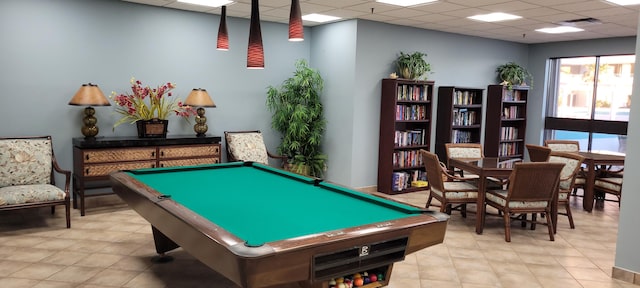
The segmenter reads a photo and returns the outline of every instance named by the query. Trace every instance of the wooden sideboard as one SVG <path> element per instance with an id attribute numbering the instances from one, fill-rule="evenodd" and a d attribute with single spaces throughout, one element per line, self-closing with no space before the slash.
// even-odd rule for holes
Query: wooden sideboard
<path id="1" fill-rule="evenodd" d="M 109 178 L 109 173 L 120 170 L 205 164 L 221 162 L 221 137 L 217 136 L 198 137 L 190 136 L 169 136 L 164 138 L 112 137 L 98 137 L 93 139 L 81 138 L 73 138 L 73 207 L 77 209 L 79 204 L 81 215 L 85 216 L 85 198 L 88 197 L 109 194 L 113 192 L 103 190 L 110 187 Z M 85 193 L 89 189 L 104 189 L 100 192 Z"/>

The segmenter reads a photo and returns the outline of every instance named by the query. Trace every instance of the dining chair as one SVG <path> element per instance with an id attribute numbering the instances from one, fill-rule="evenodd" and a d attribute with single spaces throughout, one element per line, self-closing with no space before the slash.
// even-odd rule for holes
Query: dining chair
<path id="1" fill-rule="evenodd" d="M 268 151 L 264 142 L 262 133 L 258 130 L 252 131 L 224 131 L 226 145 L 227 157 L 228 162 L 243 161 L 251 161 L 267 165 L 269 165 L 269 158 L 277 159 L 277 160 L 282 162 L 278 165 L 283 168 L 287 163 L 287 158 L 288 157 L 274 154 Z"/>
<path id="2" fill-rule="evenodd" d="M 529 156 L 529 160 L 532 162 L 547 162 L 552 151 L 549 147 L 531 144 L 525 144 L 525 146 L 528 152 Z"/>
<path id="3" fill-rule="evenodd" d="M 511 219 L 523 214 L 524 216 L 516 219 L 533 224 L 538 223 L 535 216 L 530 220 L 525 219 L 527 214 L 534 214 L 545 213 L 545 215 L 551 215 L 551 208 L 553 197 L 557 190 L 561 172 L 564 164 L 560 163 L 542 162 L 520 162 L 514 164 L 514 168 L 508 180 L 508 189 L 488 190 L 485 197 L 485 204 L 496 208 L 502 215 L 504 220 L 505 234 L 505 242 L 511 242 Z M 554 242 L 554 230 L 551 217 L 545 217 L 547 223 L 540 223 L 548 226 L 550 240 Z M 485 214 L 477 216 L 481 217 L 484 225 Z"/>
<path id="4" fill-rule="evenodd" d="M 431 202 L 433 198 L 437 199 L 440 203 L 440 212 L 444 212 L 450 215 L 452 210 L 457 210 L 461 211 L 462 216 L 466 218 L 466 205 L 476 203 L 478 195 L 478 188 L 475 184 L 476 178 L 466 178 L 453 175 L 447 172 L 444 164 L 439 159 L 437 155 L 421 148 L 420 154 L 424 163 L 430 190 L 427 202 L 425 206 L 427 208 L 431 207 Z"/>
<path id="5" fill-rule="evenodd" d="M 600 198 L 600 200 L 606 200 L 606 194 L 611 194 L 617 197 L 617 202 L 620 207 L 621 196 L 623 181 L 623 177 L 611 177 L 611 175 L 605 175 L 605 177 L 596 177 L 594 184 L 594 191 L 596 194 L 596 199 Z M 602 196 L 597 196 L 599 193 Z"/>
<path id="6" fill-rule="evenodd" d="M 480 143 L 445 143 L 445 148 L 447 159 L 446 158 L 447 168 L 453 173 L 457 173 L 464 177 L 473 178 L 477 178 L 480 176 L 468 173 L 466 174 L 461 170 L 456 171 L 450 167 L 449 160 L 451 158 L 476 158 L 480 159 L 484 157 L 482 146 Z"/>
<path id="7" fill-rule="evenodd" d="M 549 162 L 554 163 L 563 163 L 564 165 L 560 175 L 560 179 L 558 187 L 558 207 L 562 206 L 566 209 L 564 213 L 558 212 L 559 215 L 564 215 L 568 217 L 570 228 L 575 229 L 574 223 L 570 207 L 570 200 L 569 196 L 574 189 L 575 181 L 576 177 L 581 170 L 581 165 L 584 161 L 585 157 L 575 153 L 552 151 L 548 159 Z"/>
<path id="8" fill-rule="evenodd" d="M 575 140 L 564 140 L 552 139 L 548 139 L 544 141 L 544 145 L 548 147 L 553 151 L 564 152 L 580 152 L 580 146 L 579 141 Z M 584 189 L 586 181 L 586 177 L 587 171 L 585 171 L 585 167 L 582 167 L 581 171 L 577 174 L 574 183 L 574 188 L 571 195 L 577 195 L 577 189 Z"/>

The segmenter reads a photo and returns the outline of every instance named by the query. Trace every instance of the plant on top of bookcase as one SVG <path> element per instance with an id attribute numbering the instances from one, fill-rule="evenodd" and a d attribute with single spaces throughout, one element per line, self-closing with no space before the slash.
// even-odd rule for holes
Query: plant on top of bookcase
<path id="1" fill-rule="evenodd" d="M 397 72 L 401 77 L 407 79 L 422 80 L 426 80 L 426 74 L 430 72 L 431 70 L 430 64 L 426 62 L 424 58 L 428 54 L 420 52 L 408 53 L 401 52 L 395 62 L 396 66 Z"/>
<path id="2" fill-rule="evenodd" d="M 501 80 L 501 85 L 506 85 L 509 90 L 513 90 L 513 86 L 533 86 L 533 76 L 525 68 L 514 62 L 508 62 L 508 63 L 501 65 L 496 68 L 496 72 L 498 75 L 499 80 Z M 527 80 L 529 80 L 529 85 L 527 84 Z"/>
<path id="3" fill-rule="evenodd" d="M 320 178 L 326 169 L 327 155 L 321 152 L 321 140 L 325 130 L 326 124 L 323 114 L 323 106 L 320 98 L 323 88 L 323 79 L 318 71 L 309 67 L 306 61 L 302 59 L 295 62 L 296 70 L 293 76 L 285 80 L 280 87 L 269 86 L 267 94 L 267 105 L 272 114 L 271 126 L 282 134 L 282 142 L 278 148 L 279 154 L 287 156 L 292 171 L 299 174 L 309 175 Z"/>

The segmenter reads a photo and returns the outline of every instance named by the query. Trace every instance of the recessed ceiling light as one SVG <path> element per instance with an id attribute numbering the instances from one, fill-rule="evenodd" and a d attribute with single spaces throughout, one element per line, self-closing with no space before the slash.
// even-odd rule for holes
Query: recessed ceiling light
<path id="1" fill-rule="evenodd" d="M 376 2 L 406 7 L 410 6 L 414 6 L 438 1 L 436 0 L 376 0 Z"/>
<path id="2" fill-rule="evenodd" d="M 580 28 L 569 26 L 556 26 L 558 27 L 548 28 L 536 29 L 535 31 L 552 34 L 559 34 L 563 33 L 578 32 L 583 31 L 585 30 Z"/>
<path id="3" fill-rule="evenodd" d="M 484 14 L 476 15 L 468 17 L 467 18 L 480 21 L 489 22 L 496 22 L 500 21 L 513 20 L 523 18 L 520 16 L 499 12 L 494 12 L 496 13 Z"/>
<path id="4" fill-rule="evenodd" d="M 640 4 L 640 0 L 605 0 L 608 2 L 616 4 L 625 6 L 626 5 L 636 5 Z"/>
<path id="5" fill-rule="evenodd" d="M 216 7 L 220 7 L 226 5 L 228 5 L 234 3 L 234 1 L 224 0 L 178 0 L 178 2 L 203 6 Z"/>
<path id="6" fill-rule="evenodd" d="M 334 21 L 342 18 L 338 17 L 332 16 L 327 15 L 312 13 L 313 14 L 309 14 L 302 16 L 302 19 L 308 21 L 323 23 L 324 22 Z"/>

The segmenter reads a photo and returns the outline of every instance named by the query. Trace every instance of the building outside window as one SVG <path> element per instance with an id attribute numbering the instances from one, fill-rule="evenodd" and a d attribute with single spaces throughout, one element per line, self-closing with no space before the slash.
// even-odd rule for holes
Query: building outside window
<path id="1" fill-rule="evenodd" d="M 576 140 L 580 141 L 581 150 L 600 150 L 626 152 L 626 134 L 631 102 L 635 60 L 635 55 L 615 55 L 609 56 L 575 57 L 550 59 L 548 75 L 549 79 L 548 94 L 551 98 L 548 103 L 545 125 L 545 139 L 555 139 Z"/>

